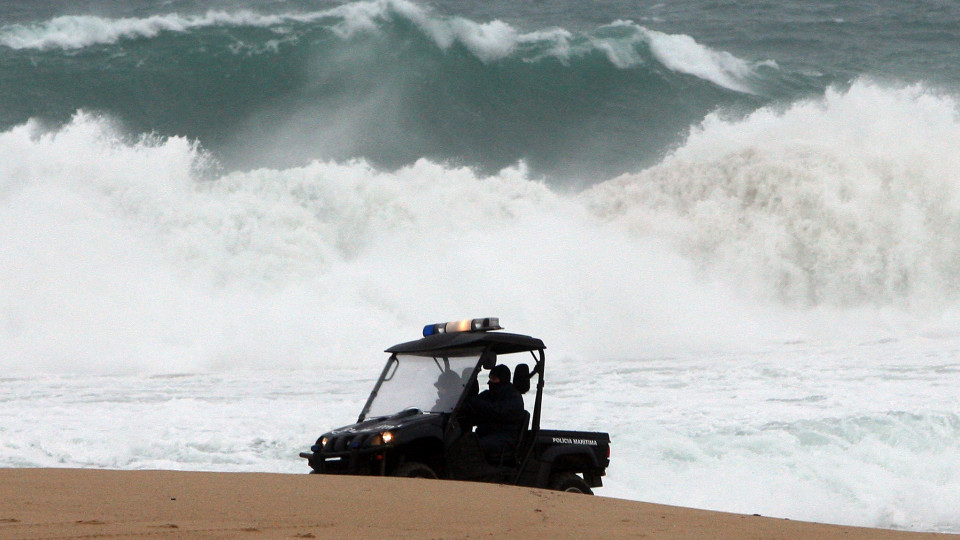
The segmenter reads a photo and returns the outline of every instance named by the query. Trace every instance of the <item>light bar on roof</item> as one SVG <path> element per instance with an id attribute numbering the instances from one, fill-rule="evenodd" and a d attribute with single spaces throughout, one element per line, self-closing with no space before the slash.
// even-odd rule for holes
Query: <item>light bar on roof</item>
<path id="1" fill-rule="evenodd" d="M 427 325 L 423 328 L 423 336 L 425 337 L 436 334 L 462 332 L 473 332 L 496 330 L 503 329 L 499 324 L 499 319 L 494 317 L 483 318 L 467 319 L 442 323 L 431 324 Z"/>

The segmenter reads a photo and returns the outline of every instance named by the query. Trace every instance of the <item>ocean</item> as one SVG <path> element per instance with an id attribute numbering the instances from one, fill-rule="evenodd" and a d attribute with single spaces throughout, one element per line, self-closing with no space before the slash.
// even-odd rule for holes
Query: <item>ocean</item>
<path id="1" fill-rule="evenodd" d="M 960 88 L 960 4 L 939 1 L 779 2 L 603 2 L 222 0 L 0 2 L 0 466 L 308 472 L 298 455 L 323 431 L 354 420 L 392 344 L 417 338 L 424 323 L 496 315 L 507 330 L 541 337 L 549 347 L 544 427 L 610 431 L 614 455 L 600 495 L 785 518 L 922 531 L 960 531 Z"/>

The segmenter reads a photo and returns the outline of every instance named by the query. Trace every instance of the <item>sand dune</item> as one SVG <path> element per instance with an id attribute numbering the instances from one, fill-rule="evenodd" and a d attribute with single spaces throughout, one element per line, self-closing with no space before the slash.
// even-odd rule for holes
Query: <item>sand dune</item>
<path id="1" fill-rule="evenodd" d="M 70 538 L 197 538 L 201 539 L 328 538 L 554 538 L 741 539 L 745 538 L 786 539 L 812 538 L 877 539 L 960 538 L 959 536 L 834 526 L 755 516 L 747 516 L 508 486 L 417 479 L 367 478 L 285 474 L 55 469 L 0 469 L 0 539 Z"/>

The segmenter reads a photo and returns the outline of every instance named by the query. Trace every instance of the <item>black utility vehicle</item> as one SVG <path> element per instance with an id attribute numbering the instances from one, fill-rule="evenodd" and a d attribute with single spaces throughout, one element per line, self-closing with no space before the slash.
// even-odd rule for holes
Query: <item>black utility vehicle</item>
<path id="1" fill-rule="evenodd" d="M 386 350 L 390 356 L 356 423 L 323 434 L 309 452 L 301 453 L 315 473 L 440 478 L 494 482 L 593 494 L 590 488 L 602 486 L 602 478 L 609 463 L 610 439 L 608 433 L 550 430 L 540 429 L 540 422 L 544 383 L 545 347 L 541 339 L 501 331 L 497 317 L 427 325 L 422 339 L 395 345 Z M 492 456 L 481 452 L 477 439 L 465 417 L 465 404 L 479 391 L 478 374 L 502 362 L 512 368 L 512 383 L 522 395 L 530 390 L 532 378 L 536 378 L 536 395 L 531 414 L 524 410 L 525 424 L 519 434 L 519 443 Z"/>

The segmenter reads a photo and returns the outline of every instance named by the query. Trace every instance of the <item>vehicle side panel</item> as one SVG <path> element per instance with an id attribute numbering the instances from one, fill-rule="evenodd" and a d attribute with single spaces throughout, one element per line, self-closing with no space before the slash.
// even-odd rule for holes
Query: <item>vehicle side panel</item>
<path id="1" fill-rule="evenodd" d="M 599 487 L 603 484 L 601 479 L 609 462 L 610 437 L 607 433 L 595 432 L 548 430 L 540 430 L 533 450 L 536 463 L 537 475 L 536 486 L 547 487 L 551 475 L 560 472 L 569 472 L 581 474 L 590 487 Z"/>

